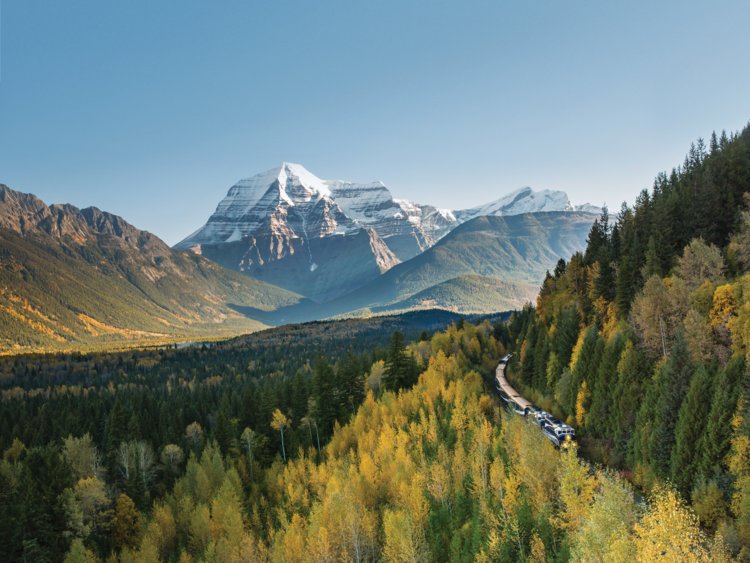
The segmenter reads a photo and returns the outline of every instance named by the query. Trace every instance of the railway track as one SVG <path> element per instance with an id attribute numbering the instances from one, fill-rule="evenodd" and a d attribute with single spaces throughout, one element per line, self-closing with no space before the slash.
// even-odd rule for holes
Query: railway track
<path id="1" fill-rule="evenodd" d="M 510 353 L 501 359 L 496 369 L 496 389 L 502 401 L 504 401 L 510 410 L 538 424 L 544 435 L 557 447 L 566 447 L 575 441 L 575 429 L 560 421 L 548 413 L 537 407 L 517 392 L 508 382 L 505 376 L 505 369 L 511 357 Z"/>

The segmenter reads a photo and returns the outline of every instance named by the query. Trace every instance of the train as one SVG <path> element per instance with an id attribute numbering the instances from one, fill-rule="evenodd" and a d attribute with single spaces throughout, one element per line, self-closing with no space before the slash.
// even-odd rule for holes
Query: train
<path id="1" fill-rule="evenodd" d="M 500 398 L 512 412 L 524 417 L 538 425 L 544 435 L 548 439 L 557 447 L 566 448 L 575 443 L 576 436 L 574 429 L 536 406 L 523 397 L 508 383 L 504 371 L 513 354 L 506 354 L 500 361 L 496 370 L 495 388 Z"/>

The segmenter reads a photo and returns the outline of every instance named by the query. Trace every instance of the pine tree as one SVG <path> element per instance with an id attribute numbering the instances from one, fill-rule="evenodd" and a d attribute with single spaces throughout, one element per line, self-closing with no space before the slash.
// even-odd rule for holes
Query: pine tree
<path id="1" fill-rule="evenodd" d="M 215 439 L 221 450 L 225 455 L 229 453 L 230 449 L 234 444 L 236 440 L 235 431 L 235 427 L 231 422 L 227 413 L 229 408 L 227 404 L 222 404 L 216 417 L 214 433 Z"/>
<path id="2" fill-rule="evenodd" d="M 559 312 L 557 317 L 555 338 L 553 339 L 552 348 L 557 355 L 562 367 L 569 364 L 572 351 L 577 340 L 580 327 L 580 317 L 575 307 L 567 307 Z"/>
<path id="3" fill-rule="evenodd" d="M 320 433 L 327 437 L 331 435 L 333 428 L 339 409 L 337 394 L 334 384 L 334 371 L 326 359 L 319 355 L 315 360 L 313 372 L 313 394 L 315 405 L 315 416 L 319 425 Z"/>
<path id="4" fill-rule="evenodd" d="M 73 477 L 70 468 L 61 455 L 56 447 L 50 445 L 42 448 L 34 448 L 29 450 L 25 457 L 18 485 L 21 503 L 19 528 L 23 531 L 22 539 L 27 558 L 29 550 L 33 550 L 36 560 L 61 560 L 68 549 L 68 538 L 64 532 L 68 529 L 67 514 L 62 493 L 65 489 L 73 486 Z"/>
<path id="5" fill-rule="evenodd" d="M 706 399 L 709 394 L 713 380 L 708 371 L 701 366 L 696 371 L 692 379 L 686 396 L 680 408 L 675 431 L 675 445 L 671 454 L 670 467 L 670 476 L 672 482 L 683 495 L 688 495 L 692 488 L 699 464 L 698 447 L 702 435 L 705 429 L 705 422 L 710 406 Z"/>
<path id="6" fill-rule="evenodd" d="M 598 333 L 597 327 L 593 326 L 586 329 L 583 344 L 578 352 L 577 357 L 573 358 L 570 362 L 576 362 L 572 365 L 570 387 L 574 390 L 570 395 L 568 404 L 564 406 L 567 413 L 571 414 L 575 413 L 575 402 L 577 398 L 577 393 L 584 378 L 588 379 L 597 370 L 603 347 L 603 343 Z"/>
<path id="7" fill-rule="evenodd" d="M 301 420 L 307 413 L 309 398 L 308 382 L 301 369 L 296 372 L 293 380 L 291 410 L 294 417 Z"/>
<path id="8" fill-rule="evenodd" d="M 722 462 L 728 453 L 732 436 L 731 421 L 736 409 L 741 389 L 741 382 L 745 369 L 745 362 L 743 356 L 735 356 L 726 367 L 720 370 L 715 379 L 712 389 L 712 393 L 706 396 L 711 397 L 709 413 L 702 423 L 705 429 L 698 448 L 700 454 L 699 469 L 699 474 L 708 479 L 714 477 L 716 472 L 721 468 Z"/>
<path id="9" fill-rule="evenodd" d="M 623 458 L 626 453 L 636 425 L 636 417 L 643 398 L 643 383 L 649 376 L 653 369 L 644 354 L 638 350 L 632 340 L 628 340 L 624 348 L 617 366 L 617 378 L 612 395 L 613 412 L 611 413 L 607 432 L 614 438 L 616 447 Z"/>
<path id="10" fill-rule="evenodd" d="M 364 374 L 365 370 L 361 368 L 359 358 L 349 351 L 338 371 L 337 376 L 342 397 L 341 408 L 339 415 L 342 420 L 344 420 L 354 413 L 365 397 L 365 389 Z"/>
<path id="11" fill-rule="evenodd" d="M 682 334 L 678 334 L 673 350 L 659 380 L 657 406 L 653 423 L 653 431 L 650 437 L 648 448 L 649 461 L 658 474 L 664 476 L 668 475 L 672 452 L 675 442 L 675 429 L 677 422 L 677 418 L 693 374 L 694 368 L 691 362 L 686 341 Z"/>
<path id="12" fill-rule="evenodd" d="M 663 260 L 659 249 L 661 245 L 660 238 L 658 235 L 651 235 L 648 241 L 645 257 L 645 264 L 643 268 L 642 275 L 643 279 L 647 279 L 653 276 L 663 277 L 664 273 L 664 269 Z"/>
<path id="13" fill-rule="evenodd" d="M 617 381 L 617 369 L 625 343 L 625 338 L 621 335 L 616 335 L 606 344 L 600 365 L 597 371 L 596 378 L 592 380 L 591 391 L 591 402 L 587 424 L 589 432 L 598 437 L 603 437 L 607 435 L 607 430 L 615 405 L 613 401 L 613 397 Z"/>
<path id="14" fill-rule="evenodd" d="M 537 341 L 538 329 L 536 321 L 532 320 L 528 325 L 521 351 L 521 374 L 523 382 L 532 387 L 536 370 L 535 362 L 536 354 L 535 355 Z"/>
<path id="15" fill-rule="evenodd" d="M 534 371 L 532 381 L 532 386 L 536 389 L 542 392 L 546 392 L 547 376 L 547 360 L 549 352 L 549 348 L 546 328 L 543 324 L 539 330 L 534 351 Z"/>
<path id="16" fill-rule="evenodd" d="M 395 391 L 412 386 L 416 382 L 417 374 L 417 369 L 412 357 L 407 353 L 403 336 L 400 332 L 394 332 L 392 336 L 388 353 L 385 364 L 384 382 L 387 389 Z"/>
<path id="17" fill-rule="evenodd" d="M 119 447 L 122 442 L 127 440 L 128 434 L 128 423 L 126 413 L 118 396 L 111 410 L 110 411 L 106 426 L 106 440 L 105 453 L 107 461 L 107 466 L 110 475 L 115 475 L 117 466 L 117 452 Z"/>

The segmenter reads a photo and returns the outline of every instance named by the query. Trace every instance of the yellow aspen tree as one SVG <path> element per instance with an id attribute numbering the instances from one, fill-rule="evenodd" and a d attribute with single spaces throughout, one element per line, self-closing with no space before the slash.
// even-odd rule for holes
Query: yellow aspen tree
<path id="1" fill-rule="evenodd" d="M 300 563 L 304 562 L 307 551 L 305 528 L 305 522 L 301 515 L 294 514 L 290 522 L 284 531 L 276 537 L 277 543 L 273 559 L 283 561 L 286 563 Z"/>
<path id="2" fill-rule="evenodd" d="M 534 532 L 531 539 L 530 546 L 530 555 L 529 560 L 535 563 L 544 563 L 546 560 L 546 552 L 544 543 L 537 533 Z"/>
<path id="3" fill-rule="evenodd" d="M 632 489 L 622 479 L 606 474 L 598 474 L 597 479 L 599 486 L 592 505 L 585 519 L 571 535 L 572 545 L 571 560 L 584 562 L 593 561 L 601 562 L 610 561 L 633 561 L 635 557 L 635 550 L 632 540 L 631 530 L 636 517 L 636 505 Z"/>
<path id="4" fill-rule="evenodd" d="M 188 536 L 188 544 L 191 554 L 199 556 L 204 552 L 211 540 L 211 525 L 209 508 L 205 505 L 199 503 L 191 515 Z"/>
<path id="5" fill-rule="evenodd" d="M 584 379 L 582 383 L 576 398 L 575 409 L 575 417 L 576 423 L 579 428 L 583 428 L 585 424 L 587 412 L 587 406 L 590 396 L 590 392 L 588 389 L 587 383 Z"/>
<path id="6" fill-rule="evenodd" d="M 288 418 L 278 408 L 274 410 L 272 416 L 271 427 L 276 430 L 280 432 L 281 438 L 283 459 L 286 463 L 286 457 L 284 439 L 284 431 L 289 424 Z"/>
<path id="7" fill-rule="evenodd" d="M 511 472 L 507 477 L 504 484 L 503 489 L 502 504 L 504 512 L 508 515 L 514 515 L 520 496 L 520 487 L 521 483 L 515 473 Z"/>
<path id="8" fill-rule="evenodd" d="M 85 547 L 83 542 L 80 538 L 76 538 L 71 544 L 70 548 L 64 559 L 64 563 L 96 563 L 98 560 L 93 552 Z"/>
<path id="9" fill-rule="evenodd" d="M 386 510 L 383 517 L 384 533 L 385 539 L 383 549 L 383 557 L 385 561 L 396 563 L 410 563 L 427 562 L 427 548 L 418 542 L 411 516 L 403 510 Z"/>
<path id="10" fill-rule="evenodd" d="M 559 496 L 562 508 L 558 523 L 559 527 L 574 532 L 583 522 L 589 514 L 594 497 L 594 493 L 597 486 L 597 480 L 595 476 L 591 475 L 588 467 L 577 458 L 577 450 L 574 446 L 560 455 L 559 474 L 560 485 Z"/>
<path id="11" fill-rule="evenodd" d="M 634 526 L 635 538 L 636 560 L 643 563 L 659 561 L 680 562 L 696 562 L 709 560 L 705 547 L 705 538 L 700 529 L 697 517 L 687 508 L 674 490 L 659 486 L 652 497 L 649 512 Z"/>
<path id="12" fill-rule="evenodd" d="M 710 311 L 709 318 L 711 326 L 716 329 L 726 325 L 734 314 L 737 306 L 737 301 L 735 293 L 735 289 L 732 284 L 725 284 L 716 288 L 714 293 L 712 306 Z"/>

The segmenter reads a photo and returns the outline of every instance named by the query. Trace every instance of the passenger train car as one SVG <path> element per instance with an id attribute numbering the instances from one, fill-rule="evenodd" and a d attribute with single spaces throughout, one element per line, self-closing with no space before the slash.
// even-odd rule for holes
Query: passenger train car
<path id="1" fill-rule="evenodd" d="M 496 377 L 495 386 L 500 398 L 511 411 L 539 425 L 544 435 L 557 447 L 567 447 L 575 441 L 575 430 L 546 412 L 540 409 L 518 394 L 516 390 L 510 386 L 505 377 L 504 371 L 511 357 L 510 353 L 501 359 L 496 370 Z"/>

